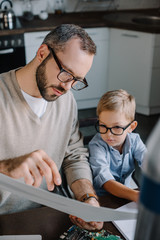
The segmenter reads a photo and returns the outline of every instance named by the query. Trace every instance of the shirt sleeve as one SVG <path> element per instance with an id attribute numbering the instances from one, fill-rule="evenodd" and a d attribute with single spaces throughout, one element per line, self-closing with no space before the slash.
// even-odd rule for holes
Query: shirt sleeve
<path id="1" fill-rule="evenodd" d="M 79 125 L 77 111 L 77 106 L 75 100 L 73 100 L 72 112 L 74 107 L 74 118 L 72 123 L 71 135 L 69 140 L 68 145 L 62 167 L 66 175 L 67 181 L 70 187 L 74 181 L 75 181 L 79 179 L 87 179 L 92 182 L 92 176 L 91 169 L 88 160 L 89 153 L 88 155 L 88 149 L 84 147 L 83 141 L 83 137 L 79 130 Z"/>
<path id="2" fill-rule="evenodd" d="M 89 162 L 91 166 L 93 177 L 93 182 L 95 187 L 98 188 L 102 187 L 104 183 L 110 180 L 115 180 L 110 170 L 110 155 L 105 143 L 104 143 L 98 139 L 95 138 L 95 140 L 92 140 L 89 144 Z"/>
<path id="3" fill-rule="evenodd" d="M 147 153 L 147 149 L 145 145 L 141 139 L 139 135 L 140 134 L 136 134 L 135 143 L 133 144 L 134 148 L 133 153 L 134 158 L 138 163 L 138 164 L 142 169 L 142 164 L 144 160 L 145 154 Z"/>

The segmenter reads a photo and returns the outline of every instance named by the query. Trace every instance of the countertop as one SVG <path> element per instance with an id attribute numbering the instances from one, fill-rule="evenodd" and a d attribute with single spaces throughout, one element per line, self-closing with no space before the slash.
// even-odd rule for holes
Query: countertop
<path id="1" fill-rule="evenodd" d="M 26 32 L 45 31 L 52 30 L 56 26 L 63 23 L 71 23 L 79 25 L 86 28 L 101 27 L 105 27 L 123 29 L 151 33 L 160 33 L 160 24 L 144 24 L 133 22 L 133 18 L 140 16 L 160 16 L 160 12 L 156 9 L 150 9 L 146 10 L 136 10 L 114 11 L 105 11 L 93 12 L 65 13 L 61 15 L 50 14 L 46 20 L 41 20 L 38 16 L 34 16 L 34 19 L 31 21 L 27 21 L 22 18 L 24 17 L 17 17 L 20 24 L 19 28 L 11 30 L 0 30 L 0 36 L 5 35 L 25 33 Z"/>

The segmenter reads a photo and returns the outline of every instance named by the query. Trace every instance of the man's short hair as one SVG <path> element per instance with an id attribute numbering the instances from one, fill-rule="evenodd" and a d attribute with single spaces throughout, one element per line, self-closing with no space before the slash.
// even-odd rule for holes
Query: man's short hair
<path id="1" fill-rule="evenodd" d="M 125 114 L 126 119 L 133 121 L 135 117 L 135 111 L 136 107 L 135 98 L 126 91 L 122 89 L 118 89 L 120 90 L 115 90 L 106 92 L 101 98 L 98 104 L 97 109 L 97 116 L 99 116 L 102 111 L 120 111 Z"/>
<path id="2" fill-rule="evenodd" d="M 77 25 L 71 24 L 63 24 L 59 26 L 58 26 L 49 33 L 47 34 L 42 43 L 47 45 L 54 49 L 55 52 L 62 51 L 62 53 L 65 49 L 66 43 L 70 40 L 74 38 L 80 40 L 80 48 L 90 54 L 96 54 L 96 45 L 88 34 L 84 29 Z"/>

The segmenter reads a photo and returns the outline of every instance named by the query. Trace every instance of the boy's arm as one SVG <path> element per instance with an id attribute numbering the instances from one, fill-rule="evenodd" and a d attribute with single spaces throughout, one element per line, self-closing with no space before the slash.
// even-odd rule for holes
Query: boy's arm
<path id="1" fill-rule="evenodd" d="M 133 151 L 133 155 L 134 159 L 138 162 L 139 167 L 142 167 L 142 162 L 143 164 L 144 157 L 147 151 L 146 145 L 144 144 L 139 135 L 140 134 L 136 134 L 136 138 L 134 144 Z"/>
<path id="2" fill-rule="evenodd" d="M 124 185 L 114 180 L 110 180 L 105 183 L 104 182 L 103 188 L 108 192 L 117 197 L 127 199 L 132 201 L 137 202 L 139 198 L 139 191 L 131 189 Z"/>

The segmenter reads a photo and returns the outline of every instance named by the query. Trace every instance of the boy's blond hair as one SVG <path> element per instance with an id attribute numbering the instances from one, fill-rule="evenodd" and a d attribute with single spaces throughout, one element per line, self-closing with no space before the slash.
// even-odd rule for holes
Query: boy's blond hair
<path id="1" fill-rule="evenodd" d="M 125 114 L 126 119 L 132 121 L 134 120 L 135 116 L 135 111 L 136 107 L 135 98 L 126 91 L 122 89 L 118 89 L 120 90 L 115 90 L 106 92 L 101 98 L 98 104 L 97 109 L 97 116 L 99 116 L 102 111 L 120 111 Z"/>

